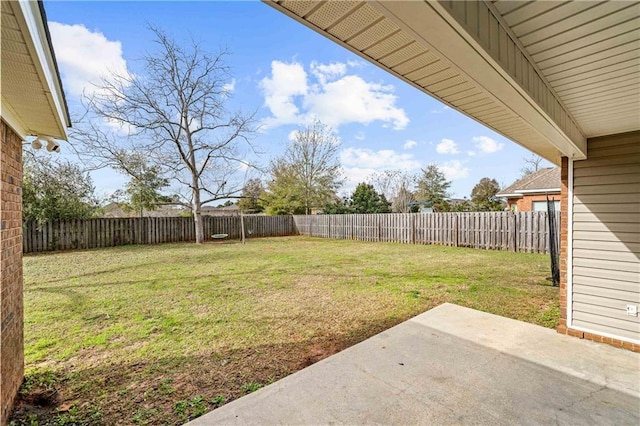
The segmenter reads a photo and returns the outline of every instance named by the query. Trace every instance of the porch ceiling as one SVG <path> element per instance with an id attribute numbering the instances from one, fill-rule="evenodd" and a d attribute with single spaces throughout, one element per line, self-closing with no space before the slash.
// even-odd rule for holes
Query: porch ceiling
<path id="1" fill-rule="evenodd" d="M 1 93 L 1 116 L 20 136 L 35 135 L 49 136 L 66 140 L 66 127 L 70 125 L 64 96 L 49 42 L 45 23 L 38 2 L 3 1 L 0 8 L 1 12 L 1 65 L 0 69 Z"/>
<path id="2" fill-rule="evenodd" d="M 638 2 L 553 1 L 545 2 L 492 1 L 493 7 L 517 38 L 567 110 L 574 118 L 586 137 L 591 137 L 626 132 L 640 129 L 640 6 Z"/>
<path id="3" fill-rule="evenodd" d="M 557 164 L 563 155 L 578 159 L 586 157 L 586 137 L 640 129 L 640 91 L 638 3 L 598 4 L 589 2 L 579 5 L 556 2 L 464 2 L 306 1 L 274 0 L 267 3 L 421 90 Z"/>

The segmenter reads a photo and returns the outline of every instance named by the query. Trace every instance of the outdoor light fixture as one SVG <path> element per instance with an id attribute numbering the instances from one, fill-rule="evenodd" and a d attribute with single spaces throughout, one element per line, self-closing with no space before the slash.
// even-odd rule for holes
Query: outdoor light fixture
<path id="1" fill-rule="evenodd" d="M 60 147 L 59 143 L 55 141 L 52 137 L 48 136 L 43 136 L 39 135 L 31 142 L 31 147 L 36 150 L 41 149 L 46 142 L 46 151 L 51 152 L 60 153 Z"/>
<path id="2" fill-rule="evenodd" d="M 38 136 L 37 138 L 32 141 L 31 146 L 33 149 L 37 150 L 41 149 L 43 145 L 42 142 Z"/>
<path id="3" fill-rule="evenodd" d="M 48 152 L 52 152 L 59 153 L 60 151 L 60 145 L 55 141 L 51 137 L 47 138 L 47 148 L 46 148 Z"/>

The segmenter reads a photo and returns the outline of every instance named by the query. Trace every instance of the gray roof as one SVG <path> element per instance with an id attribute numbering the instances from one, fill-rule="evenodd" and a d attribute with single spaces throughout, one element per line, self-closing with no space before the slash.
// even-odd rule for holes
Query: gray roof
<path id="1" fill-rule="evenodd" d="M 559 188 L 561 188 L 561 184 L 560 167 L 554 167 L 552 168 L 544 168 L 521 179 L 497 193 L 496 196 L 503 197 L 516 194 L 521 195 L 523 191 L 528 193 L 535 192 L 545 193 L 550 192 L 555 193 L 559 193 Z"/>

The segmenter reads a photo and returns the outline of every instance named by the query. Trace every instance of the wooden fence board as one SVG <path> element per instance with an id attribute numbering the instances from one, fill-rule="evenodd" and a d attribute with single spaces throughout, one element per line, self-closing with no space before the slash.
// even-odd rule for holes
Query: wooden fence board
<path id="1" fill-rule="evenodd" d="M 254 238 L 274 236 L 301 235 L 340 239 L 350 239 L 374 242 L 381 241 L 408 244 L 434 244 L 458 247 L 544 253 L 549 253 L 549 230 L 546 212 L 472 212 L 468 213 L 322 215 L 304 216 L 244 216 L 246 238 Z M 60 250 L 97 248 L 133 244 L 155 244 L 169 242 L 195 241 L 195 231 L 192 217 L 172 217 L 168 218 L 146 218 L 59 220 L 38 224 L 35 220 L 25 222 L 23 232 L 23 249 L 24 253 Z M 205 241 L 209 241 L 214 233 L 227 233 L 230 239 L 239 239 L 241 234 L 239 216 L 203 216 Z M 556 229 L 560 230 L 560 215 L 556 214 Z M 559 248 L 559 234 L 556 241 Z"/>
<path id="2" fill-rule="evenodd" d="M 166 218 L 112 218 L 57 220 L 40 223 L 33 221 L 26 221 L 23 225 L 23 253 L 78 249 L 87 249 L 136 244 L 154 244 L 172 242 L 195 241 L 195 228 L 191 217 L 168 217 Z M 292 216 L 244 216 L 245 229 L 251 229 L 252 233 L 247 233 L 247 238 L 294 235 L 299 234 Z M 203 220 L 205 241 L 210 241 L 213 233 L 227 233 L 230 239 L 240 239 L 240 216 L 203 216 Z"/>
<path id="3" fill-rule="evenodd" d="M 545 253 L 549 253 L 549 226 L 546 212 L 466 212 L 460 213 L 408 214 L 369 214 L 333 215 L 293 216 L 298 234 L 325 238 L 350 239 L 374 242 L 379 241 L 418 244 L 433 244 L 469 248 Z M 556 229 L 560 230 L 560 215 L 556 214 Z M 556 237 L 559 248 L 559 233 Z"/>

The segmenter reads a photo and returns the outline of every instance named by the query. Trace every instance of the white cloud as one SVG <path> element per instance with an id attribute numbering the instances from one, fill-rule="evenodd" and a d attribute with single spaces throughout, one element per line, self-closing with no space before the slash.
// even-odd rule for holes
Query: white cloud
<path id="1" fill-rule="evenodd" d="M 340 192 L 349 195 L 352 193 L 359 183 L 366 182 L 368 183 L 373 174 L 377 172 L 378 170 L 371 168 L 349 167 L 343 167 L 344 178 L 344 182 Z"/>
<path id="2" fill-rule="evenodd" d="M 457 154 L 460 152 L 455 141 L 448 139 L 443 138 L 440 143 L 436 146 L 436 152 L 440 154 Z"/>
<path id="3" fill-rule="evenodd" d="M 400 129 L 405 128 L 409 121 L 403 109 L 395 108 L 396 96 L 392 94 L 393 87 L 370 83 L 355 75 L 347 75 L 338 80 L 322 85 L 320 89 L 312 92 L 305 98 L 304 105 L 310 112 L 324 122 L 334 127 L 344 124 L 354 122 L 368 124 L 378 120 L 392 124 L 394 129 Z"/>
<path id="4" fill-rule="evenodd" d="M 360 60 L 347 60 L 347 64 L 349 67 L 356 68 L 363 68 L 368 66 L 369 64 L 368 62 Z"/>
<path id="5" fill-rule="evenodd" d="M 366 137 L 364 133 L 363 132 L 359 132 L 354 136 L 354 140 L 355 139 L 360 141 L 365 140 Z"/>
<path id="6" fill-rule="evenodd" d="M 430 111 L 430 113 L 435 114 L 439 114 L 444 112 L 450 109 L 451 108 L 447 105 L 444 105 L 442 108 L 438 109 L 434 109 Z"/>
<path id="7" fill-rule="evenodd" d="M 391 124 L 396 129 L 404 129 L 409 121 L 404 110 L 396 106 L 397 97 L 393 93 L 393 86 L 367 82 L 359 76 L 347 73 L 347 65 L 340 63 L 321 64 L 314 61 L 310 67 L 311 74 L 315 80 L 315 84 L 309 84 L 308 75 L 302 64 L 296 62 L 288 63 L 273 60 L 271 76 L 263 79 L 260 83 L 265 99 L 265 105 L 270 109 L 272 116 L 263 123 L 266 128 L 286 124 L 299 124 L 315 118 L 330 126 L 336 128 L 343 124 L 354 123 L 368 124 L 375 121 Z"/>
<path id="8" fill-rule="evenodd" d="M 403 149 L 408 150 L 413 148 L 417 146 L 418 144 L 416 141 L 412 140 L 407 140 L 403 145 Z"/>
<path id="9" fill-rule="evenodd" d="M 232 79 L 232 81 L 223 85 L 223 91 L 229 94 L 233 93 L 235 89 L 236 80 L 234 79 Z"/>
<path id="10" fill-rule="evenodd" d="M 298 116 L 299 112 L 293 97 L 300 96 L 307 94 L 307 77 L 306 73 L 301 65 L 296 63 L 290 64 L 278 61 L 273 61 L 271 65 L 271 78 L 267 77 L 261 80 L 260 85 L 265 97 L 265 104 L 271 111 L 274 116 L 271 124 L 298 123 L 299 120 Z"/>
<path id="11" fill-rule="evenodd" d="M 347 65 L 343 63 L 337 63 L 323 64 L 313 61 L 310 66 L 311 72 L 323 86 L 327 81 L 331 81 L 336 79 L 346 74 Z"/>
<path id="12" fill-rule="evenodd" d="M 64 85 L 65 92 L 70 95 L 79 96 L 85 92 L 89 95 L 95 92 L 95 87 L 90 83 L 99 83 L 102 77 L 114 73 L 122 75 L 127 74 L 127 66 L 122 54 L 121 42 L 108 40 L 103 34 L 98 31 L 93 32 L 82 25 L 69 25 L 56 22 L 49 22 L 49 27 L 56 55 Z"/>
<path id="13" fill-rule="evenodd" d="M 500 143 L 489 137 L 485 136 L 479 136 L 471 138 L 479 151 L 480 150 L 483 153 L 494 153 L 501 150 L 504 146 L 504 143 Z"/>
<path id="14" fill-rule="evenodd" d="M 467 151 L 467 155 L 471 157 L 472 157 L 476 155 L 476 152 L 474 151 Z"/>
<path id="15" fill-rule="evenodd" d="M 339 155 L 346 180 L 343 189 L 346 193 L 351 193 L 358 183 L 365 182 L 375 173 L 384 170 L 416 170 L 420 168 L 420 163 L 414 159 L 413 154 L 402 153 L 398 153 L 393 150 L 384 150 L 374 151 L 369 149 L 353 148 L 345 148 Z"/>
<path id="16" fill-rule="evenodd" d="M 438 164 L 439 169 L 440 169 L 448 180 L 454 180 L 467 177 L 469 175 L 470 169 L 464 166 L 462 162 L 457 160 L 453 160 Z"/>
<path id="17" fill-rule="evenodd" d="M 359 167 L 379 169 L 395 169 L 408 170 L 415 169 L 420 167 L 420 163 L 414 159 L 412 154 L 403 154 L 397 153 L 393 150 L 384 150 L 374 151 L 369 149 L 357 148 L 346 148 L 340 154 L 341 163 L 345 166 L 350 167 Z"/>

